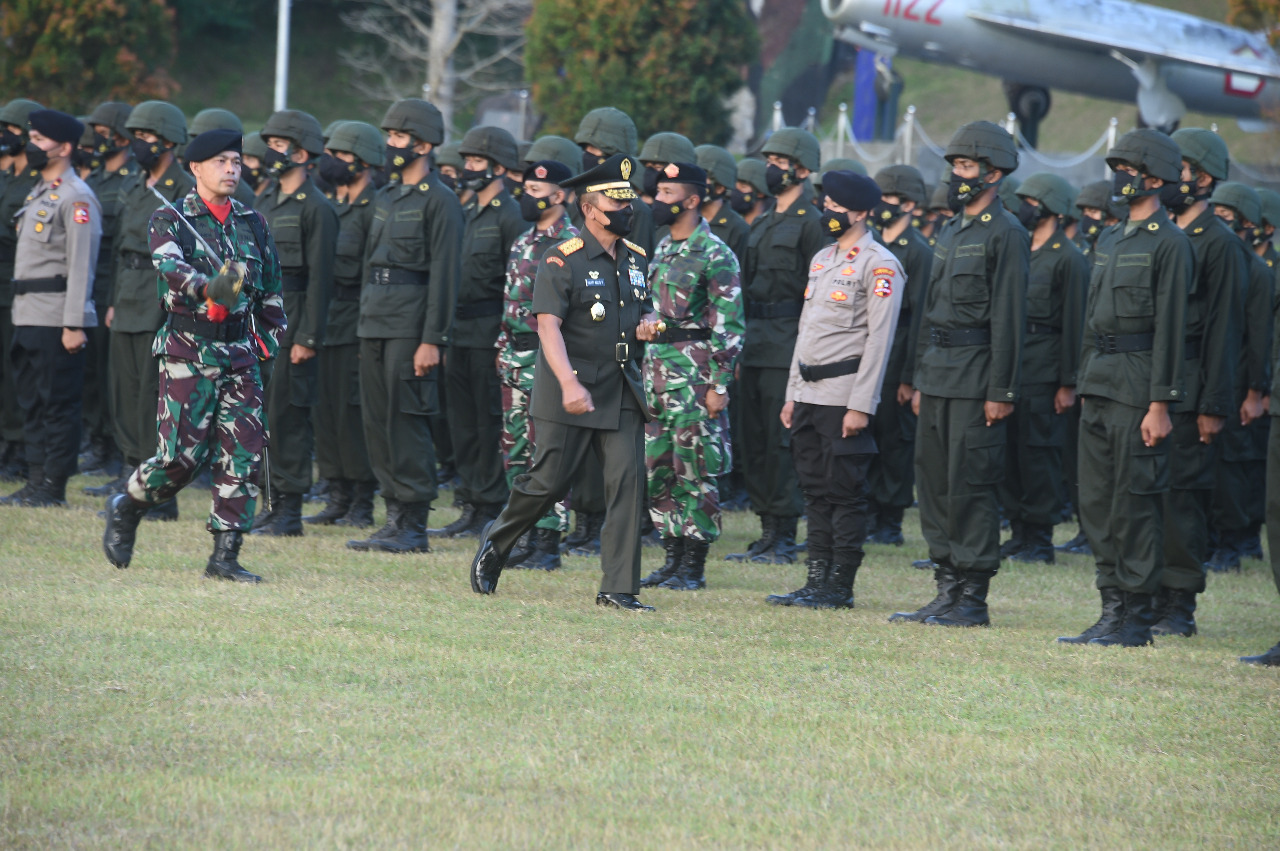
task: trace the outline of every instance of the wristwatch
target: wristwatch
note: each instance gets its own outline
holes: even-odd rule
[[[725,385],[716,384],[712,389],[716,394],[721,395],[726,395],[727,389]]]

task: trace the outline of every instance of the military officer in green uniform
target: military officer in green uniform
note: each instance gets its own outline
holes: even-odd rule
[[[1172,222],[1159,200],[1163,186],[1179,184],[1182,160],[1177,146],[1168,136],[1150,128],[1127,132],[1107,154],[1107,163],[1115,170],[1112,194],[1128,204],[1128,220],[1101,233],[1094,251],[1077,388],[1083,399],[1080,440],[1080,519],[1096,560],[1102,616],[1080,635],[1057,639],[1065,643],[1134,646],[1149,644],[1165,559],[1166,494],[1171,480],[1171,406],[1185,399],[1187,295],[1194,281],[1194,257],[1188,237]]]
[[[643,168],[641,198],[646,204],[652,205],[657,191],[657,182],[662,169],[674,162],[694,163],[696,156],[695,148],[688,138],[679,133],[664,131],[653,134],[647,138],[640,151],[639,158]],[[667,232],[655,222],[655,239],[660,240]]]
[[[498,513],[508,494],[501,449],[502,423],[501,384],[495,364],[495,348],[503,313],[506,270],[512,244],[528,227],[502,178],[519,165],[517,143],[508,131],[488,126],[470,129],[458,149],[464,158],[463,183],[474,195],[464,207],[465,225],[462,242],[462,269],[457,288],[453,338],[445,368],[448,403],[447,416],[459,479],[458,493],[463,505],[460,517],[439,532],[445,537],[474,536]]]
[[[1016,190],[1021,203],[1017,216],[1031,234],[1030,276],[1027,291],[1027,322],[1020,378],[1019,402],[1008,423],[1007,469],[1001,490],[1001,500],[1013,534],[1000,550],[1001,556],[1024,563],[1054,563],[1053,526],[1064,519],[1067,498],[1062,456],[1069,412],[1075,408],[1076,376],[1089,271],[1088,261],[1066,234],[1061,223],[1074,208],[1075,190],[1063,178],[1041,171],[1028,177]]]
[[[109,388],[116,438],[125,460],[125,473],[157,452],[156,415],[160,379],[152,349],[155,337],[166,317],[157,295],[157,274],[151,259],[149,232],[150,217],[162,204],[156,193],[172,204],[186,195],[195,185],[192,176],[176,159],[176,147],[188,141],[185,116],[175,105],[162,101],[147,101],[133,108],[125,122],[133,158],[119,192],[118,224],[113,242],[114,274],[107,323],[110,327]],[[152,508],[149,516],[171,519],[177,517],[177,501],[167,500]],[[105,488],[107,496],[124,488],[124,478]]]
[[[913,379],[917,417],[916,476],[922,530],[933,562],[937,591],[935,599],[916,611],[895,613],[891,619],[954,626],[977,626],[989,624],[986,600],[990,581],[999,568],[999,520],[997,488],[1004,475],[1007,420],[1017,403],[1026,314],[1026,293],[1030,252],[1028,234],[998,197],[1000,183],[1019,165],[1015,140],[999,126],[981,120],[961,127],[950,141],[945,155],[953,170],[948,184],[949,200],[961,211],[939,233],[918,339]]]
[[[1196,596],[1205,590],[1206,562],[1210,556],[1208,515],[1220,445],[1217,441],[1229,416],[1237,416],[1236,377],[1244,331],[1244,299],[1248,286],[1248,249],[1215,215],[1208,201],[1216,182],[1228,177],[1228,148],[1217,134],[1204,128],[1182,128],[1171,136],[1182,152],[1182,178],[1165,185],[1161,199],[1180,228],[1189,236],[1196,259],[1196,274],[1189,289],[1185,328],[1186,394],[1173,412],[1173,432],[1170,438],[1171,470],[1170,490],[1166,495],[1165,566],[1157,603],[1157,622],[1152,629],[1153,634],[1194,635]]]
[[[762,534],[744,553],[730,554],[728,560],[794,563],[796,524],[802,508],[787,432],[780,420],[806,283],[814,255],[829,242],[813,206],[813,193],[809,177],[820,169],[820,147],[814,135],[798,128],[782,128],[771,135],[761,151],[767,157],[766,182],[774,200],[752,224],[743,279],[746,327],[737,385],[742,405],[740,428],[735,434],[752,509],[760,518]]]
[[[402,176],[379,191],[367,246],[359,317],[361,402],[370,459],[387,507],[387,522],[368,539],[347,542],[350,549],[395,552],[427,552],[426,522],[431,503],[437,495],[436,466],[428,417],[438,412],[438,372],[443,348],[451,344],[456,282],[459,278],[463,217],[458,197],[443,184],[430,166],[429,154],[444,138],[443,118],[436,107],[420,99],[405,99],[390,106],[380,125],[388,135],[387,165]]]
[[[653,609],[637,600],[640,578],[640,518],[644,493],[643,424],[649,417],[639,371],[640,341],[652,339],[656,331],[647,283],[647,252],[625,238],[633,221],[632,159],[617,154],[567,182],[577,188],[585,227],[580,235],[551,248],[545,254],[535,282],[533,310],[537,315],[540,345],[531,405],[538,440],[530,471],[516,479],[506,508],[484,529],[471,571],[471,587],[478,594],[493,594],[505,562],[518,537],[537,523],[566,492],[587,453],[598,455],[603,469],[608,519],[602,530],[602,582],[596,604],[636,611]]]
[[[750,225],[764,212],[770,197],[766,179],[766,163],[762,160],[749,158],[738,162],[734,189],[729,198],[730,207],[736,212]]]
[[[310,179],[311,162],[323,153],[320,124],[312,115],[296,110],[283,110],[273,114],[260,132],[268,147],[263,161],[276,186],[255,205],[263,214],[274,239],[282,271],[283,298],[289,322],[280,352],[269,367],[265,388],[270,448],[271,509],[259,518],[252,533],[295,537],[304,533],[300,510],[304,496],[311,488],[314,441],[312,410],[317,403],[318,373],[317,353],[323,344],[332,292],[338,227],[338,213]]]
[[[12,367],[7,359],[13,340],[12,306],[13,302],[12,279],[18,234],[13,227],[0,227],[0,437],[4,442],[4,453],[0,460],[0,477],[11,479],[25,476],[26,463],[24,450],[22,421]],[[29,166],[25,149],[28,139],[28,119],[30,112],[44,108],[32,100],[16,99],[7,103],[0,111],[0,168],[0,222],[12,222],[27,196],[39,179],[39,170]]]
[[[189,136],[193,137],[209,130],[230,130],[244,135],[243,122],[234,112],[220,108],[208,108],[202,110],[195,115],[188,128]],[[252,207],[257,197],[249,181],[242,180],[237,186],[234,197],[242,204]],[[180,159],[187,163],[185,156],[185,146],[180,146],[178,154]]]
[[[246,185],[252,190],[255,200],[263,195],[272,184],[261,159],[266,156],[267,147],[258,131],[244,135],[243,168],[242,183]]]
[[[339,222],[334,268],[334,283],[323,344],[318,356],[318,404],[315,411],[316,458],[319,475],[329,482],[326,509],[304,519],[310,523],[343,525],[362,528],[373,524],[372,501],[376,485],[366,446],[360,401],[358,320],[367,240],[372,225],[376,192],[371,175],[385,159],[381,132],[369,123],[350,121],[336,127],[327,142],[328,155],[341,169],[327,169],[335,191],[334,202]]]

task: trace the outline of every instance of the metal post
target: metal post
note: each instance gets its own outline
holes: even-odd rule
[[[519,93],[520,108],[519,129],[517,136],[517,142],[521,141],[525,139],[526,119],[528,106],[529,92],[527,89],[522,89]]]
[[[782,104],[780,100],[773,103],[772,129],[776,131],[784,127],[784,121],[782,111]]]
[[[817,135],[816,107],[809,107],[807,111],[807,116],[804,124],[804,128],[815,135]]]
[[[1008,111],[1005,122],[1005,128],[1008,133],[1016,138],[1017,120],[1016,114]]]
[[[836,158],[844,158],[844,145],[846,132],[848,131],[848,105],[842,101],[839,105],[839,116],[837,124],[836,145]]]
[[[898,164],[912,165],[914,152],[914,128],[916,109],[915,105],[909,105],[903,120],[902,137],[903,145]]]
[[[1115,146],[1118,139],[1118,118],[1112,117],[1109,122],[1107,147],[1108,151]],[[1104,170],[1103,179],[1110,178],[1110,167],[1105,164],[1105,153],[1104,156]]]
[[[277,47],[274,101],[274,110],[278,111],[286,108],[287,100],[290,35],[290,14],[291,0],[278,0]]]

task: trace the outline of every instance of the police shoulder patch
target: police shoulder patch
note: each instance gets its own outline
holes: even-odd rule
[[[558,250],[563,254],[567,256],[583,248],[584,244],[583,240],[578,237],[573,237],[558,246]]]
[[[622,241],[629,249],[643,257],[647,257],[646,251],[638,245],[624,238]]]

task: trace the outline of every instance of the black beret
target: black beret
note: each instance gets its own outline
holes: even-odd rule
[[[213,158],[227,151],[242,153],[243,137],[240,132],[228,129],[211,129],[199,134],[190,140],[186,147],[185,158],[187,162],[202,162]]]
[[[84,125],[73,116],[56,110],[43,109],[30,112],[28,119],[31,128],[45,137],[60,143],[70,143],[76,146],[84,133]]]
[[[687,184],[705,189],[707,181],[707,171],[693,163],[681,162],[673,162],[658,170],[657,182],[663,182]]]
[[[542,160],[531,164],[524,170],[523,177],[525,181],[533,180],[546,182],[558,185],[570,179],[573,175],[569,167],[559,161],[551,160]]]
[[[824,173],[822,187],[826,196],[845,209],[853,211],[869,211],[880,202],[882,195],[880,188],[872,178],[849,171],[831,171]]]

